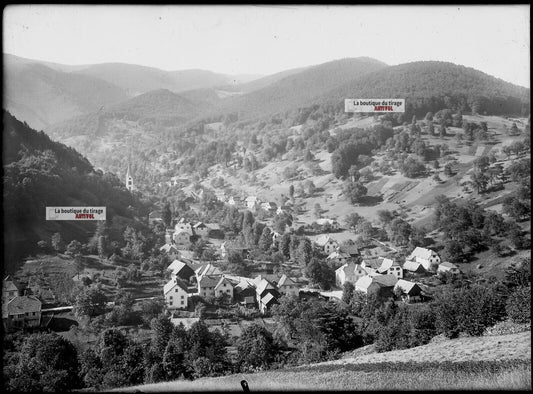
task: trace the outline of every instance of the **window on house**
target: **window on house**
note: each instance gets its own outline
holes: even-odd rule
[[[184,299],[184,295],[181,295],[181,299],[183,300]]]
[[[176,294],[177,293],[179,289],[177,287],[175,290]]]
[[[181,301],[181,305],[184,305],[184,301]]]

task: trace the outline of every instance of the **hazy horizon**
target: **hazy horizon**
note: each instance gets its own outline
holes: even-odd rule
[[[320,64],[345,58],[370,57],[390,65],[419,61],[444,61],[471,67],[516,85],[530,88],[529,51],[529,5],[465,6],[153,6],[48,5],[10,5],[5,8],[3,21],[4,53],[35,60],[73,66],[107,63],[123,63],[156,68],[167,71],[178,71],[195,69],[230,75],[270,75],[287,70]]]

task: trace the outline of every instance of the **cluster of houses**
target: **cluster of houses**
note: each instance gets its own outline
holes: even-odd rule
[[[261,209],[267,212],[279,214],[292,212],[292,204],[290,200],[287,200],[284,204],[280,205],[275,202],[262,199],[254,195],[243,197],[236,195],[227,195],[225,191],[221,190],[215,193],[216,198],[220,201],[236,208],[248,209],[252,212],[256,212],[257,210]]]
[[[448,272],[455,274],[461,272],[457,266],[449,262],[441,262],[440,258],[435,251],[417,246],[406,259],[402,266],[391,259],[381,257],[375,260],[363,260],[360,264],[352,261],[346,263],[337,269],[335,273],[336,285],[342,288],[348,282],[354,284],[355,290],[369,295],[374,294],[386,295],[400,294],[404,301],[412,302],[421,300],[424,291],[420,284],[403,279],[405,270],[412,273],[437,272]],[[347,257],[336,251],[327,258],[334,258]]]
[[[163,292],[167,307],[170,311],[178,309],[184,309],[188,307],[189,298],[193,296],[199,296],[205,299],[210,298],[218,298],[227,302],[234,302],[247,307],[256,307],[263,313],[269,310],[273,305],[278,303],[278,299],[283,295],[298,295],[299,288],[295,280],[283,275],[276,283],[260,275],[253,279],[245,277],[224,274],[216,267],[210,263],[204,264],[195,264],[191,262],[186,262],[176,259],[167,267],[171,274],[171,279],[164,285]]]

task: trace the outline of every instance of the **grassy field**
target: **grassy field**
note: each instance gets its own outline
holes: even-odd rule
[[[362,355],[358,357],[286,369],[250,374],[238,374],[222,377],[201,379],[194,381],[178,381],[123,388],[115,391],[169,392],[174,391],[241,391],[240,380],[245,379],[248,383],[250,390],[275,391],[314,390],[422,390],[531,390],[531,331],[523,333],[495,336],[461,338],[453,340],[444,340],[411,349]]]

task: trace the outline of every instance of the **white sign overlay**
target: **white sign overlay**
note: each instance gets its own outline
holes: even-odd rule
[[[345,112],[365,113],[372,112],[405,112],[405,99],[345,99]]]

